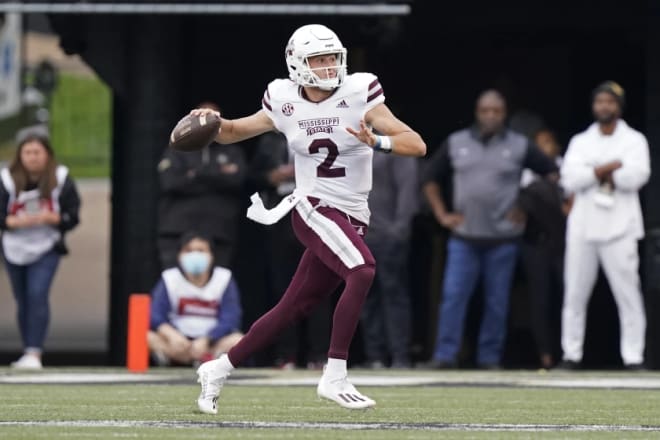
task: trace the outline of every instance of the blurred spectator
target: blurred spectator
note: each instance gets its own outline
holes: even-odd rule
[[[158,244],[160,261],[163,269],[174,266],[177,262],[177,255],[180,238],[185,231],[196,230],[212,238],[215,250],[214,258],[217,264],[223,267],[232,267],[240,218],[244,215],[242,193],[247,171],[245,159],[242,147],[232,144],[221,145],[215,142],[199,151],[191,152],[182,152],[167,148],[158,166],[161,188],[158,217]],[[200,107],[218,109],[214,103],[201,103]]]
[[[80,197],[77,188],[66,167],[58,164],[48,139],[38,134],[31,135],[25,134],[18,145],[15,156],[9,165],[0,171],[0,228],[2,232],[2,247],[7,271],[17,305],[17,316],[24,352],[21,358],[11,364],[12,367],[38,369],[42,368],[41,356],[50,320],[49,299],[50,287],[58,266],[60,257],[68,253],[64,240],[65,234],[79,224]]]
[[[543,153],[554,161],[559,168],[562,162],[562,147],[553,131],[545,127],[540,129],[529,138]],[[537,180],[540,176],[532,170],[528,168],[524,168],[521,180],[521,185],[524,187]]]
[[[528,139],[533,140],[536,134],[546,126],[545,121],[540,115],[530,109],[520,108],[511,115],[508,125],[510,129],[526,136]]]
[[[526,137],[505,127],[506,104],[502,95],[493,89],[482,92],[476,103],[476,124],[471,127],[452,133],[430,160],[423,179],[423,191],[436,220],[452,232],[447,244],[447,259],[444,276],[435,349],[431,363],[433,368],[452,368],[458,365],[457,355],[460,349],[467,306],[479,279],[483,277],[484,307],[478,340],[476,363],[480,368],[498,368],[506,335],[510,289],[524,223],[521,211],[515,205],[519,190],[522,169],[526,167],[544,175],[557,171],[557,166],[528,141]],[[440,182],[446,182],[450,173],[452,184],[452,202],[449,209],[444,199]]]
[[[621,117],[624,105],[624,89],[618,84],[610,80],[598,86],[593,92],[592,109],[595,121],[584,131],[573,136],[569,144],[561,170],[563,186],[574,193],[574,202],[567,222],[565,265],[565,291],[562,314],[562,330],[563,368],[578,368],[582,359],[587,307],[601,265],[608,281],[618,309],[620,328],[620,352],[625,368],[638,369],[643,368],[644,356],[646,321],[644,304],[640,288],[638,242],[645,234],[638,192],[650,177],[649,147],[645,136],[629,126]]]
[[[374,154],[373,159],[373,187],[370,194],[369,205],[371,212],[369,232],[364,239],[378,263],[373,284],[365,302],[362,313],[363,341],[365,353],[368,365],[376,368],[389,365],[393,368],[410,368],[411,305],[408,272],[409,243],[412,219],[418,208],[418,160],[413,157],[397,157],[392,155]]]
[[[563,261],[566,218],[569,208],[569,199],[557,180],[543,178],[529,169],[524,169],[518,204],[525,214],[526,220],[521,249],[521,261],[526,277],[531,307],[531,324],[541,367],[551,369],[560,353],[559,328],[563,290]],[[561,147],[554,134],[549,129],[542,129],[535,136],[535,143],[543,153],[555,162],[557,166],[561,166]]]
[[[274,344],[275,365],[280,368],[289,369],[304,364],[310,368],[321,368],[326,359],[332,318],[332,298],[328,297],[306,318],[283,331]],[[250,167],[250,179],[267,208],[272,208],[295,189],[293,158],[293,152],[289,149],[286,137],[282,133],[269,132],[260,136]],[[267,227],[267,248],[268,270],[273,305],[278,302],[286,290],[295,272],[305,248],[296,237],[290,222],[281,221]]]
[[[212,244],[209,238],[195,232],[187,232],[182,236],[178,254],[178,266],[164,270],[159,281],[152,292],[151,313],[151,329],[148,334],[148,341],[151,352],[157,364],[166,365],[171,361],[181,364],[197,363],[212,359],[226,352],[238,342],[243,335],[240,330],[242,314],[239,289],[229,269],[215,265],[213,259]]]

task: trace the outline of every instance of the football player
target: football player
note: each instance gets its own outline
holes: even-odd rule
[[[197,371],[201,389],[197,403],[201,412],[217,414],[216,400],[225,381],[233,369],[257,351],[268,346],[280,331],[306,315],[325,297],[331,294],[344,281],[345,285],[334,311],[328,360],[317,388],[318,395],[351,409],[374,407],[375,401],[359,392],[347,379],[347,360],[349,347],[357,326],[364,301],[374,276],[376,262],[363,240],[369,221],[368,196],[372,183],[372,157],[373,153],[421,156],[426,155],[426,145],[419,134],[395,116],[386,105],[384,91],[377,77],[370,73],[347,73],[346,50],[335,33],[322,24],[300,26],[293,34],[284,51],[290,78],[272,80],[264,93],[261,110],[249,116],[232,120],[223,118],[216,140],[221,144],[236,143],[269,131],[278,131],[284,134],[296,156],[295,165],[296,191],[271,212],[266,212],[253,195],[253,207],[261,208],[261,212],[247,212],[249,217],[266,224],[276,221],[290,210],[295,234],[306,248],[293,279],[279,303],[255,322],[241,341],[225,355],[201,365]],[[190,114],[202,115],[213,110],[193,109]]]

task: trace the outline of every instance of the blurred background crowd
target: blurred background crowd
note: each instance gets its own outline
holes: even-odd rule
[[[327,17],[349,50],[349,71],[378,71],[389,103],[424,136],[430,152],[420,160],[374,154],[374,181],[371,199],[372,221],[366,239],[377,260],[377,272],[351,352],[351,363],[371,368],[658,368],[658,335],[651,318],[660,316],[645,243],[654,243],[656,209],[646,205],[645,191],[655,188],[651,166],[657,134],[648,122],[660,85],[646,80],[659,61],[646,55],[660,38],[642,11],[612,0],[610,12],[577,9],[562,31],[551,22],[560,17],[549,7],[550,17],[524,10],[498,9],[479,2],[480,15],[456,5],[446,10],[411,1],[412,17],[383,16],[354,29],[338,18]],[[213,107],[231,116],[258,107],[260,97],[240,93],[240,89],[259,90],[274,73],[286,74],[281,48],[263,40],[218,60],[205,61],[202,47],[188,51],[167,41],[183,36],[188,25],[197,29],[186,41],[205,40],[214,33],[212,19],[221,20],[228,39],[250,20],[271,29],[266,17],[241,17],[231,24],[220,16],[198,18],[137,17],[127,26],[144,31],[134,54],[121,59],[115,51],[132,45],[134,34],[127,30],[112,49],[107,43],[115,17],[92,17],[83,30],[71,15],[7,14],[3,16],[1,33],[0,159],[8,170],[21,159],[26,141],[39,141],[56,164],[65,167],[79,203],[71,209],[80,220],[56,228],[66,240],[40,298],[48,300],[41,330],[18,324],[27,306],[20,301],[13,263],[28,267],[33,261],[4,260],[0,274],[0,301],[17,306],[0,309],[0,359],[6,365],[27,353],[43,353],[43,364],[122,364],[125,345],[126,299],[132,293],[149,292],[155,300],[150,338],[153,365],[187,364],[223,351],[284,293],[302,251],[286,219],[268,228],[244,218],[250,194],[258,192],[269,207],[293,191],[293,157],[284,138],[269,134],[241,145],[213,145],[191,154],[166,149],[167,135],[179,116],[196,106]],[[621,250],[593,249],[583,244],[609,240],[617,224],[608,214],[580,220],[602,234],[596,239],[573,235],[568,256],[567,223],[576,208],[585,217],[574,194],[582,192],[565,160],[572,141],[600,117],[595,110],[596,97],[603,93],[612,100],[617,116],[644,137],[650,174],[635,169],[638,182],[617,181],[630,162],[618,156],[589,166],[601,198],[623,189],[640,197],[640,231],[629,229],[631,247]],[[336,295],[249,364],[282,368],[321,368],[325,355]],[[212,284],[218,289],[212,301],[188,304],[218,319],[194,324],[169,319],[168,291]],[[188,57],[213,86],[193,82],[181,67],[171,67],[168,49]],[[259,71],[240,79],[230,66],[259,58],[263,50]],[[292,21],[277,18],[278,42],[308,16]],[[169,268],[179,266],[186,279],[175,279]],[[6,201],[2,240],[10,228]],[[573,284],[568,285],[565,267],[572,267]],[[631,212],[631,205],[618,205],[611,210]]]

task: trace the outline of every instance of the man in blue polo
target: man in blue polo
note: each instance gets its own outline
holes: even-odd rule
[[[519,243],[524,227],[524,218],[516,206],[522,169],[528,168],[543,176],[557,173],[557,166],[524,136],[507,128],[505,124],[507,111],[504,97],[496,90],[486,90],[477,98],[474,125],[451,134],[430,160],[423,176],[423,192],[437,222],[451,231],[447,246],[447,254],[439,313],[436,342],[431,365],[435,368],[453,368],[457,366],[457,357],[461,344],[467,307],[480,277],[484,290],[484,306],[476,356],[477,366],[481,368],[499,368],[506,334],[510,289],[518,253]]]

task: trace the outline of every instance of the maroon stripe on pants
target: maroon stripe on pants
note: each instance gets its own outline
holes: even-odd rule
[[[366,264],[349,269],[341,260],[304,221],[294,208],[291,215],[293,227],[297,237],[307,248],[302,257],[292,281],[278,304],[256,321],[242,339],[227,353],[233,366],[241,365],[251,354],[268,347],[282,330],[309,314],[312,309],[327,296],[334,292],[341,282],[345,280],[345,287],[335,309],[328,357],[347,359],[349,347],[358,324],[362,306],[373,280],[375,269],[375,262],[371,253],[356,229],[366,230],[366,226],[354,219],[350,222],[347,215],[333,208],[319,206],[316,211],[335,222],[361,253]]]

